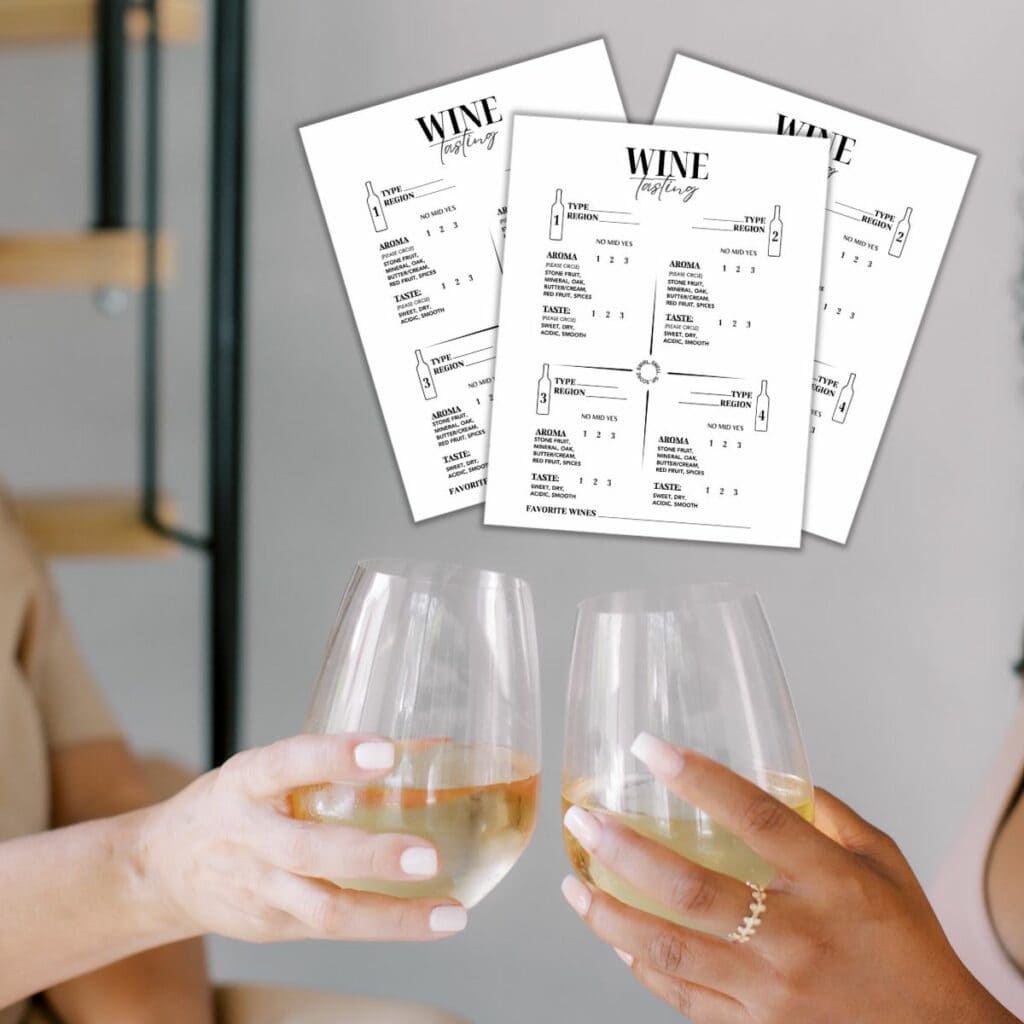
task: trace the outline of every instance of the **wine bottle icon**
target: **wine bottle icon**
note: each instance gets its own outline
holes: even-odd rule
[[[854,385],[856,377],[856,373],[851,373],[847,383],[841,390],[832,417],[833,421],[840,424],[845,423],[849,409],[854,397]]]
[[[911,216],[913,209],[912,207],[907,207],[904,216],[897,224],[893,235],[889,249],[889,255],[898,258],[902,256],[903,251],[911,226]]]
[[[781,257],[782,236],[783,226],[780,214],[781,209],[780,205],[774,205],[774,214],[770,222],[769,227],[768,257]]]
[[[379,233],[387,230],[388,226],[381,201],[370,180],[365,182],[367,195],[366,200],[367,206],[375,231]]]
[[[555,200],[550,209],[549,224],[549,239],[553,241],[561,241],[563,237],[564,223],[564,205],[562,199],[562,188],[557,188],[555,194]]]
[[[758,432],[767,432],[769,423],[769,415],[770,399],[767,389],[767,380],[762,380],[760,392],[755,401],[755,422],[754,429]]]
[[[416,350],[416,366],[420,386],[425,400],[431,400],[438,398],[432,371],[423,356],[421,350]]]
[[[543,366],[542,374],[538,382],[536,405],[536,411],[538,415],[549,415],[550,411],[550,407],[552,384],[549,372],[549,364],[545,363]]]

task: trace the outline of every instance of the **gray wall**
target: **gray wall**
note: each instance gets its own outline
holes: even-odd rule
[[[932,874],[967,808],[1017,696],[1008,672],[1024,611],[1022,364],[1014,297],[1020,242],[1024,8],[1014,0],[862,0],[857,4],[577,0],[573,2],[443,0],[261,2],[254,9],[247,551],[247,742],[260,743],[298,729],[339,594],[357,557],[384,553],[463,561],[521,573],[535,582],[543,655],[547,782],[538,836],[513,874],[473,915],[467,935],[428,947],[213,947],[218,975],[295,982],[434,1000],[489,1024],[562,1019],[670,1021],[672,1016],[636,987],[611,952],[583,931],[556,891],[565,867],[559,839],[557,781],[563,688],[574,602],[595,590],[673,580],[737,579],[759,587],[777,632],[817,777],[897,836],[920,872]],[[649,119],[676,48],[979,151],[978,167],[850,542],[846,549],[809,537],[800,553],[482,528],[479,510],[412,526],[294,126],[595,36],[606,36],[631,117]],[[136,414],[134,320],[105,321],[83,296],[0,296],[0,470],[17,485],[129,483],[134,479]],[[202,568],[186,555],[173,564],[63,564],[57,573],[84,647],[140,744],[197,759],[202,748]],[[194,520],[200,513],[207,54],[197,48],[168,55],[167,215],[183,243],[183,274],[166,299],[166,478]],[[4,229],[73,226],[87,218],[88,60],[72,50],[0,56],[0,223]]]

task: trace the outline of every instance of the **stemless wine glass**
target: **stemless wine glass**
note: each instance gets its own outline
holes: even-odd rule
[[[741,880],[767,886],[774,870],[743,843],[699,809],[682,800],[654,779],[629,749],[638,733],[646,732],[716,759],[812,820],[813,792],[806,756],[779,656],[758,595],[746,587],[723,583],[615,593],[583,601],[578,610],[568,692],[562,785],[563,813],[571,804],[602,812],[697,863]],[[564,829],[567,852],[577,874],[629,905],[677,922],[691,925],[604,868]]]
[[[472,908],[506,875],[528,844],[536,821],[540,755],[538,661],[532,598],[526,582],[497,572],[396,560],[361,561],[347,588],[316,685],[305,731],[330,734],[359,732],[385,735],[396,743],[395,767],[386,777],[371,784],[324,784],[292,793],[292,812],[298,818],[348,824],[368,831],[412,833],[432,841],[440,851],[440,874],[428,880],[388,882],[375,879],[331,879],[342,887],[402,897],[446,896]]]

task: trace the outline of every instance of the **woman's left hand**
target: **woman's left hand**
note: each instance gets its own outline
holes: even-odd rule
[[[706,757],[673,747],[645,733],[632,749],[664,785],[736,835],[776,870],[759,913],[754,910],[755,893],[745,883],[696,865],[609,818],[574,807],[566,813],[565,824],[594,860],[702,931],[680,926],[628,907],[571,875],[562,884],[567,901],[599,937],[613,946],[641,983],[698,1024],[896,1024],[956,1021],[960,1024],[1016,1024],[1015,1019],[986,992],[957,958],[907,861],[893,841],[827,792],[816,790],[816,827],[761,789]],[[747,916],[756,919],[747,942],[734,941]]]

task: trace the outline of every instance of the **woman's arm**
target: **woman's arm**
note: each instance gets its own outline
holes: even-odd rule
[[[345,826],[294,821],[287,814],[286,795],[291,789],[324,782],[367,781],[385,776],[394,763],[392,742],[376,736],[300,736],[238,755],[217,770],[203,776],[172,799],[143,810],[0,843],[0,890],[3,894],[3,916],[0,920],[0,1007],[66,980],[152,948],[213,932],[250,941],[279,941],[297,939],[426,940],[447,937],[466,926],[466,911],[452,899],[401,899],[338,889],[323,877],[370,877],[400,881],[434,876],[440,867],[434,846],[416,835],[370,834]]]
[[[0,889],[4,894],[4,913],[0,928],[0,1007],[65,980],[153,947],[179,941],[195,934],[185,920],[170,912],[147,872],[141,853],[145,811],[123,815],[0,843]]]
[[[593,858],[658,903],[695,926],[686,928],[627,906],[570,875],[562,884],[565,898],[600,938],[612,945],[643,985],[698,1024],[790,1024],[797,1021],[827,1021],[831,1024],[946,1024],[1019,1024],[969,973],[951,948],[914,874],[894,842],[829,794],[817,790],[817,828],[770,795],[711,760],[643,734],[632,749],[664,786],[732,832],[775,869],[775,877],[763,895],[737,880],[695,864],[602,815],[570,807],[564,824]]]
[[[201,938],[156,948],[64,982],[46,991],[46,998],[64,1024],[204,1024],[213,1024],[213,1002]],[[54,825],[59,827],[130,812],[153,804],[171,791],[157,792],[147,778],[143,765],[120,739],[74,745],[51,754]]]

